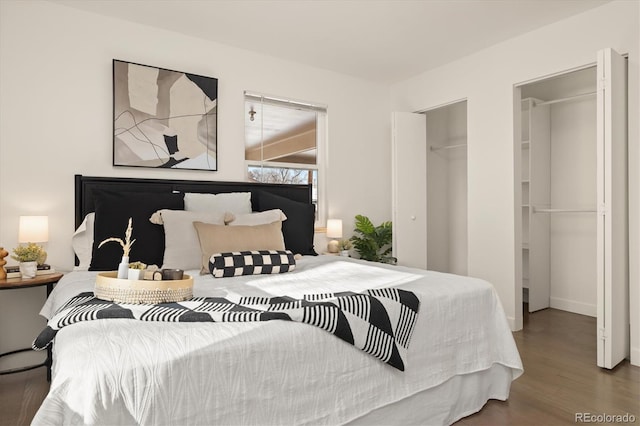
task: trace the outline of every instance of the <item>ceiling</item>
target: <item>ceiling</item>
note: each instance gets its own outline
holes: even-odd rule
[[[405,79],[513,37],[601,5],[611,0],[285,0],[49,0],[60,4],[221,43],[381,83],[391,83]]]

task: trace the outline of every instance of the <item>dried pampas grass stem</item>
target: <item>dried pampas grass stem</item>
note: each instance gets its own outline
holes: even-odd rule
[[[136,240],[131,240],[132,230],[132,218],[129,218],[128,224],[127,228],[125,232],[125,240],[119,239],[121,238],[111,237],[106,239],[101,242],[98,247],[99,249],[103,245],[108,242],[118,242],[123,249],[123,256],[128,257],[131,247]]]

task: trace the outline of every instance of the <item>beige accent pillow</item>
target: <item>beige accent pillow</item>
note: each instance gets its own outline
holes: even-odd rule
[[[201,273],[205,274],[209,273],[208,268],[209,260],[213,254],[219,253],[250,250],[285,250],[284,239],[282,233],[282,222],[278,221],[268,224],[252,226],[234,226],[216,225],[194,221],[193,224],[199,239],[201,251],[201,264],[202,268]]]

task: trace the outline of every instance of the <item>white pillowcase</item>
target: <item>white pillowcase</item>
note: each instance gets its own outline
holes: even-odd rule
[[[232,221],[227,221],[229,226],[252,226],[268,224],[278,221],[285,221],[287,218],[285,214],[279,209],[274,209],[261,212],[258,212],[247,214],[236,215]]]
[[[195,193],[185,193],[184,198],[185,211],[229,212],[236,214],[248,214],[252,212],[251,201],[251,192],[235,192],[233,193],[207,194]]]
[[[84,220],[74,233],[72,237],[72,246],[75,253],[79,260],[79,265],[74,268],[74,270],[88,270],[90,265],[92,256],[93,242],[95,218],[95,213],[91,212],[85,216]]]
[[[200,269],[201,265],[201,255],[200,244],[197,233],[192,222],[201,222],[220,225],[225,225],[225,212],[205,212],[174,210],[163,209],[159,211],[164,225],[165,237],[165,248],[162,268],[181,269],[185,270],[196,269]]]

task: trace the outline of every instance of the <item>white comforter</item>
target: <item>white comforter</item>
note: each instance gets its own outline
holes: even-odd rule
[[[257,295],[284,295],[299,297],[303,294],[397,286],[416,292],[421,298],[420,314],[409,349],[406,372],[399,371],[321,329],[304,324],[279,321],[248,323],[150,323],[123,319],[88,321],[63,328],[55,337],[52,388],[34,419],[33,424],[170,424],[175,425],[198,424],[283,424],[341,424],[362,416],[371,411],[438,385],[457,375],[486,370],[496,363],[511,368],[514,379],[522,373],[522,364],[500,303],[492,286],[482,280],[440,273],[382,265],[331,256],[301,258],[295,271],[287,274],[216,279],[189,271],[196,277],[194,296]],[[65,276],[51,295],[40,313],[48,319],[64,301],[80,292],[92,290],[94,272],[75,272]]]

